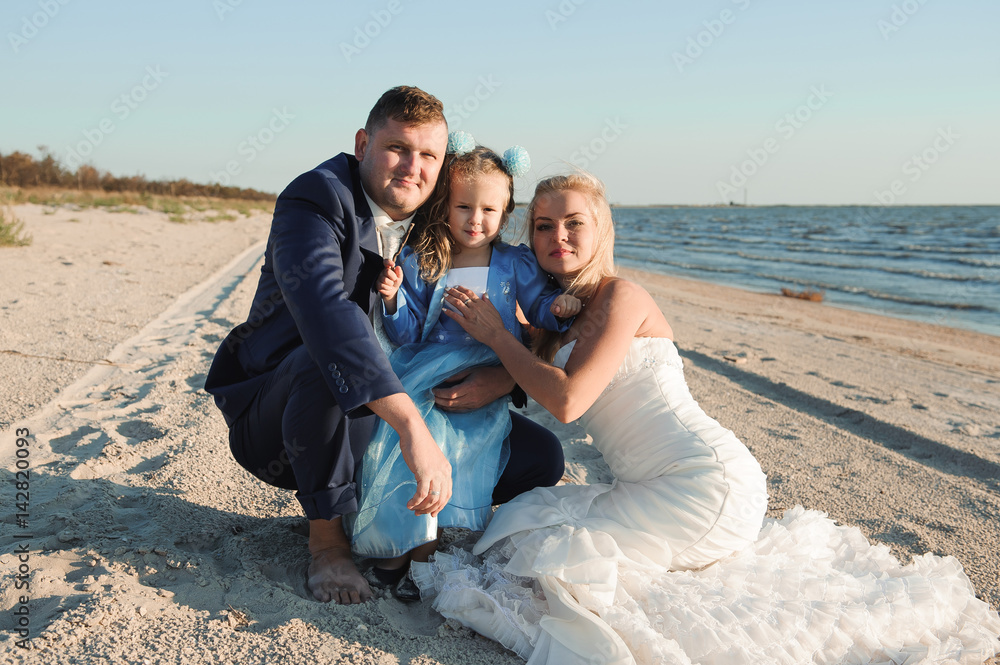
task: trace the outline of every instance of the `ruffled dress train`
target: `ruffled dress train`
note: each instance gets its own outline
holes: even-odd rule
[[[871,545],[856,527],[838,526],[823,513],[795,507],[778,520],[763,518],[766,507],[765,479],[758,464],[740,440],[700,410],[684,383],[681,359],[669,339],[636,338],[618,374],[581,420],[617,479],[609,484],[537,488],[500,507],[473,552],[454,548],[412,568],[415,581],[439,612],[510,648],[533,665],[612,664],[973,663],[978,664],[1000,650],[1000,616],[978,598],[957,559],[926,554],[903,566],[884,545]],[[567,346],[555,358],[564,365],[573,346]]]

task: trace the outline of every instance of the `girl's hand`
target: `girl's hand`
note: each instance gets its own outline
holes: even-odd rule
[[[446,308],[442,309],[443,313],[458,322],[460,326],[476,340],[489,346],[498,336],[506,331],[502,319],[494,306],[489,301],[488,297],[479,298],[473,291],[463,286],[458,286],[448,289],[445,293],[445,300],[456,308],[457,313]]]
[[[396,295],[403,281],[402,268],[395,265],[391,259],[384,259],[384,269],[376,282],[376,289],[382,298],[385,305],[386,312],[389,314],[394,314],[396,310]]]
[[[553,302],[550,308],[551,313],[555,316],[561,318],[568,318],[577,315],[582,309],[582,303],[580,299],[574,296],[565,293],[559,295]]]

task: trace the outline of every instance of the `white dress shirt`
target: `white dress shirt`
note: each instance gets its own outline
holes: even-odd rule
[[[367,193],[362,190],[373,214],[376,228],[380,255],[384,258],[394,258],[398,252],[401,242],[414,218],[414,214],[400,221],[395,221],[376,204]]]
[[[380,255],[384,258],[395,258],[405,235],[413,219],[414,214],[401,221],[395,221],[377,205],[373,201],[367,193],[363,191],[367,202],[373,214],[375,222]],[[373,310],[372,321],[378,341],[388,357],[396,348],[388,338],[384,330],[381,316],[382,306],[380,305]]]

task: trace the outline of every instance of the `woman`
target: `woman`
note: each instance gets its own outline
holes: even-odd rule
[[[473,552],[442,553],[413,572],[425,597],[438,593],[434,607],[537,663],[649,663],[902,662],[960,660],[978,663],[996,651],[1000,620],[976,595],[955,559],[927,556],[904,568],[882,546],[871,547],[857,529],[838,527],[822,514],[797,508],[760,530],[766,506],[765,478],[756,460],[736,437],[702,412],[688,392],[669,325],[644,288],[614,276],[612,217],[599,180],[580,174],[551,178],[540,183],[527,212],[538,263],[586,305],[567,333],[545,335],[535,357],[505,331],[492,305],[464,289],[453,290],[447,297],[459,312],[452,316],[475,338],[492,347],[510,373],[528,394],[565,423],[580,417],[617,479],[610,485],[539,487],[500,508]]]

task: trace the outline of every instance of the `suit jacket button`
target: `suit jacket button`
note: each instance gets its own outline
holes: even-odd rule
[[[339,390],[342,393],[347,393],[349,390],[347,386],[346,385],[342,385]]]
[[[334,363],[330,363],[328,366],[328,370],[332,372],[336,371],[337,369],[336,365]]]
[[[342,378],[337,378],[336,380],[336,384],[339,386],[343,386],[345,384],[345,380]]]

